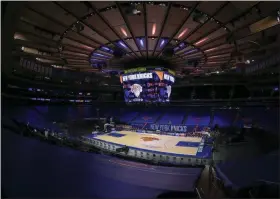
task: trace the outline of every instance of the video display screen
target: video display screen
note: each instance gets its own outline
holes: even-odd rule
[[[170,101],[170,97],[172,92],[172,86],[175,81],[175,77],[169,71],[159,70],[149,70],[145,68],[137,68],[139,69],[134,69],[126,71],[120,77],[120,81],[122,85],[124,93],[124,98],[126,103],[165,103]]]

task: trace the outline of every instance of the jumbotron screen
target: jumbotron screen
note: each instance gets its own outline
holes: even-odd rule
[[[120,81],[122,85],[124,92],[124,98],[126,103],[164,103],[169,102],[172,90],[172,86],[175,81],[175,75],[173,71],[167,69],[159,68],[154,69],[142,68],[136,68],[134,69],[126,70],[120,77]]]

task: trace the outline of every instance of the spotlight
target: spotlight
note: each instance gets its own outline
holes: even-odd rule
[[[137,16],[141,15],[141,10],[136,7],[138,6],[134,5],[132,5],[130,6],[125,9],[125,13],[128,15],[139,15]]]
[[[246,60],[245,64],[246,62],[246,64],[250,64],[250,60]]]

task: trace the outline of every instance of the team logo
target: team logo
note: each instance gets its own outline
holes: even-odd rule
[[[160,139],[153,137],[142,137],[141,140],[145,141],[143,142],[157,141]]]
[[[134,84],[129,88],[131,88],[131,92],[138,98],[140,94],[142,91],[142,86],[138,84]]]
[[[170,86],[166,86],[168,97],[169,98],[171,94],[171,86],[169,85]]]

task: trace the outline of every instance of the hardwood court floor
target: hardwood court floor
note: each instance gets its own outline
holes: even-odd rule
[[[99,135],[93,139],[97,139],[117,144],[125,145],[131,147],[153,151],[176,154],[185,155],[196,155],[198,148],[199,143],[201,142],[201,138],[197,137],[183,137],[163,135],[149,134],[139,133],[128,131],[118,131],[120,132],[106,134],[104,135]]]

